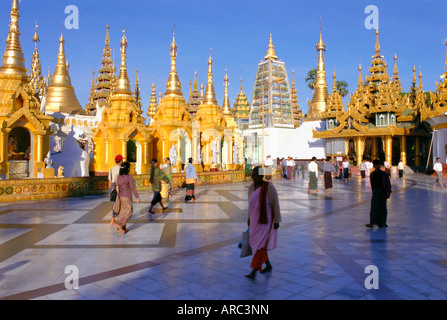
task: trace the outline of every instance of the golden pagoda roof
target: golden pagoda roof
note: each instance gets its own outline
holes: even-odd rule
[[[329,94],[328,94],[326,78],[325,66],[323,52],[327,49],[323,41],[321,26],[319,40],[316,46],[316,49],[318,53],[317,72],[316,76],[313,96],[311,101],[309,104],[309,110],[307,116],[307,120],[315,120],[319,119],[321,115],[326,109],[326,105]]]
[[[19,0],[13,0],[12,3],[10,17],[10,23],[8,35],[6,42],[6,46],[0,68],[0,73],[2,74],[17,75],[22,77],[26,77],[25,61],[20,42],[19,19]]]
[[[269,44],[268,47],[266,55],[264,58],[266,60],[277,60],[278,57],[276,55],[273,44],[272,38],[272,34],[270,34]]]
[[[116,80],[116,85],[114,89],[114,94],[128,94],[132,95],[130,80],[129,79],[127,69],[127,51],[128,43],[127,39],[125,35],[125,30],[123,30],[123,34],[120,45],[121,55],[121,59],[120,70],[118,78]]]
[[[209,105],[217,105],[217,101],[214,88],[213,79],[213,74],[212,67],[213,63],[212,58],[210,53],[210,56],[208,60],[208,72],[207,83],[204,97],[202,103],[202,104]]]
[[[78,100],[71,82],[68,69],[64,46],[65,41],[62,32],[59,41],[59,48],[58,59],[54,73],[53,73],[46,97],[46,101],[45,110],[48,112],[75,113],[84,114],[85,113]]]
[[[171,64],[170,72],[168,80],[166,84],[166,90],[165,95],[172,94],[176,95],[183,96],[183,95],[181,91],[181,84],[178,75],[176,65],[176,60],[178,48],[175,39],[175,31],[173,31],[173,37],[172,42],[170,46]]]

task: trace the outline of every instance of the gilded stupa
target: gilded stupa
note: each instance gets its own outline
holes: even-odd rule
[[[249,128],[259,128],[263,126],[267,128],[273,127],[294,128],[294,119],[292,107],[292,98],[285,63],[278,59],[274,48],[271,33],[266,56],[258,65],[253,89],[251,106]]]
[[[76,96],[74,88],[71,83],[64,46],[65,41],[62,32],[59,41],[59,48],[58,59],[55,70],[51,78],[51,82],[48,87],[48,91],[46,97],[45,111],[53,113],[80,114],[85,114],[84,110],[81,106]]]
[[[180,82],[177,71],[177,55],[178,49],[175,38],[175,32],[173,32],[173,38],[170,47],[171,66],[164,97],[159,101],[158,108],[153,117],[154,120],[150,126],[153,131],[153,147],[152,149],[154,157],[160,161],[170,155],[172,148],[174,148],[178,158],[175,164],[176,169],[180,172],[181,164],[185,162],[190,155],[190,150],[181,149],[182,139],[185,144],[191,134],[191,123],[192,119],[182,92]]]
[[[106,29],[105,46],[103,50],[103,56],[101,62],[101,66],[98,72],[98,76],[96,79],[96,83],[92,79],[92,86],[90,92],[89,102],[86,106],[86,112],[91,115],[94,115],[96,112],[96,108],[97,104],[102,107],[108,104],[112,94],[114,85],[116,79],[115,75],[116,71],[114,63],[112,59],[112,53],[110,45],[110,39],[109,32],[110,28],[108,23]]]
[[[291,96],[292,108],[293,112],[294,126],[297,127],[299,126],[301,121],[304,117],[303,113],[300,109],[297,91],[295,83],[295,72],[293,69],[292,73],[292,77]]]
[[[250,106],[247,98],[246,95],[243,90],[243,80],[241,76],[240,92],[237,94],[236,100],[233,104],[233,110],[232,108],[233,115],[238,126],[238,128],[242,130],[248,127],[250,116]]]
[[[25,61],[20,42],[19,19],[19,0],[13,0],[10,15],[10,22],[8,35],[0,69],[0,125],[2,129],[0,133],[0,179],[36,177],[38,172],[43,172],[45,167],[43,161],[49,149],[49,139],[50,135],[49,126],[52,117],[44,115],[40,110],[40,98],[36,89],[40,86],[32,83],[25,67]],[[40,65],[38,55],[33,55],[34,60],[32,68]],[[14,160],[28,160],[25,167]]]
[[[135,172],[139,174],[145,174],[149,172],[151,155],[150,150],[151,135],[150,130],[144,123],[145,119],[142,115],[142,109],[136,104],[136,100],[132,91],[127,69],[127,53],[128,43],[124,30],[120,45],[121,47],[121,61],[119,74],[109,105],[105,106],[102,120],[98,127],[93,130],[94,133],[93,138],[95,142],[96,148],[94,155],[94,171],[99,172],[107,172],[115,165],[114,158],[117,154],[122,154],[125,160],[133,160],[131,163],[131,172]],[[135,155],[131,154],[135,151]]]
[[[316,48],[318,55],[317,71],[315,81],[314,91],[312,99],[310,102],[308,100],[309,109],[305,119],[308,121],[312,121],[321,119],[321,113],[326,112],[326,106],[327,100],[329,95],[328,94],[326,78],[325,65],[323,52],[326,51],[326,46],[323,40],[321,26],[320,28],[320,36]]]

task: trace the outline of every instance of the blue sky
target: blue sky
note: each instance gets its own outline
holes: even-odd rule
[[[189,98],[189,82],[193,80],[195,70],[198,75],[198,82],[206,85],[207,61],[212,47],[214,81],[217,100],[222,104],[224,93],[223,81],[226,67],[230,80],[230,102],[233,103],[239,90],[241,75],[244,81],[244,90],[250,100],[257,66],[266,53],[270,32],[273,36],[273,41],[278,58],[285,62],[290,81],[294,69],[300,107],[307,113],[307,99],[311,100],[313,94],[304,81],[309,70],[316,67],[317,60],[315,48],[319,36],[320,16],[322,20],[323,36],[326,46],[325,59],[330,91],[332,87],[332,75],[334,68],[338,79],[348,82],[350,94],[357,88],[358,66],[362,62],[364,79],[374,53],[375,37],[373,29],[368,30],[364,23],[369,14],[364,12],[367,5],[375,5],[378,9],[381,50],[388,64],[388,73],[392,74],[394,51],[398,56],[398,65],[403,88],[407,92],[412,83],[412,67],[421,68],[425,90],[436,91],[436,82],[444,71],[446,57],[447,19],[447,0],[371,0],[326,0],[314,1],[282,0],[276,1],[254,0],[229,0],[225,1],[195,0],[120,0],[22,0],[20,6],[20,20],[21,42],[28,70],[34,45],[32,41],[36,19],[39,25],[39,51],[45,75],[49,66],[53,73],[57,61],[58,41],[62,29],[66,42],[66,52],[71,67],[70,74],[78,99],[83,106],[87,103],[90,87],[92,69],[98,70],[100,66],[107,23],[110,23],[111,46],[115,51],[115,63],[119,66],[119,45],[124,27],[128,41],[128,68],[133,90],[136,71],[138,67],[145,114],[149,103],[152,81],[155,80],[157,92],[165,92],[170,66],[169,46],[171,42],[174,22],[178,49],[178,71],[185,100]],[[0,7],[0,49],[3,54],[8,29],[11,0],[2,0]],[[76,5],[79,10],[79,29],[69,30],[60,26],[68,16],[64,9],[69,5]]]

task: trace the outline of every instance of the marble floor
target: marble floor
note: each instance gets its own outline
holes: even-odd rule
[[[356,176],[347,182],[335,181],[332,195],[325,195],[321,180],[318,194],[307,194],[307,178],[298,178],[294,181],[278,180],[273,182],[279,193],[282,218],[277,249],[268,253],[274,269],[271,273],[258,274],[254,282],[244,277],[250,270],[251,257],[240,258],[239,242],[243,231],[247,229],[247,192],[249,183],[197,186],[197,202],[184,203],[184,189],[175,189],[167,211],[156,210],[156,214],[150,216],[146,213],[152,195],[146,192],[141,195],[142,202],[134,205],[134,215],[128,226],[129,232],[123,235],[110,225],[111,205],[106,196],[99,196],[7,203],[0,203],[0,299],[87,300],[137,299],[160,300],[350,300],[368,299],[417,300],[447,299],[447,190],[433,189],[434,178],[418,174],[407,174],[403,180],[392,178],[393,193],[388,203],[388,228],[368,229],[371,190],[368,182]],[[370,274],[369,266],[374,266],[376,270]]]

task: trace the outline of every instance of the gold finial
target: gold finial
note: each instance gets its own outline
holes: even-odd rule
[[[380,49],[379,34],[379,29],[376,29],[375,33],[376,37],[376,42],[375,46],[376,54],[379,54],[380,53]]]
[[[37,42],[40,42],[40,40],[37,33],[37,30],[39,26],[38,25],[36,20],[35,29],[35,33],[33,38],[33,42],[35,42],[37,46]]]
[[[320,19],[320,33],[319,40],[316,46],[316,50],[319,51],[326,51],[326,47],[324,41],[323,42],[322,31],[322,25],[321,16]]]
[[[362,67],[360,63],[359,62],[358,72],[359,70],[358,85],[359,87],[363,85],[363,81],[361,71],[362,71]]]
[[[127,67],[127,51],[128,43],[127,39],[125,35],[125,29],[123,29],[123,35],[120,43],[121,49],[120,47],[121,53],[121,60],[120,71],[117,81],[116,79],[116,84],[114,92],[117,93],[121,93],[132,94],[131,91],[130,81],[128,76]]]
[[[224,101],[222,106],[222,110],[224,115],[230,115],[231,113],[231,109],[229,97],[229,88],[228,90],[229,84],[229,78],[227,72],[227,67],[225,70],[224,84],[225,88],[224,93]]]
[[[194,91],[197,91],[197,73],[195,70],[194,81]]]
[[[423,90],[423,85],[422,78],[423,76],[420,68],[419,66],[420,71],[418,77],[419,75],[419,88],[422,92]]]
[[[337,90],[336,81],[336,73],[334,68],[333,77],[333,91],[336,91]]]
[[[266,56],[263,58],[266,60],[277,60],[277,57],[274,48],[272,39],[272,35],[270,32],[270,36],[268,48]]]
[[[208,60],[208,76],[207,83],[204,100],[203,99],[203,104],[217,104],[217,102],[214,89],[212,67],[213,63],[210,51],[210,56]]]
[[[413,83],[414,87],[416,83],[416,72],[415,74],[416,70],[415,65],[414,65],[412,70],[413,72]]]
[[[13,0],[11,8],[10,17],[10,23],[8,35],[6,42],[6,48],[4,52],[2,63],[0,70],[2,72],[19,74],[21,76],[26,76],[27,71],[25,67],[25,61],[20,42],[19,19],[20,18],[19,11],[19,4],[18,0]]]
[[[106,28],[106,37],[105,42],[108,47],[110,43],[109,28],[110,30],[109,24],[110,23],[107,23]]]
[[[240,89],[242,93],[243,91],[243,80],[242,75],[240,81],[241,82]]]
[[[176,60],[178,47],[177,47],[175,39],[175,30],[173,30],[173,38],[170,46],[171,64],[170,72],[168,80],[166,84],[166,90],[165,95],[170,94],[183,95],[181,91],[181,84],[177,73],[176,64]]]

